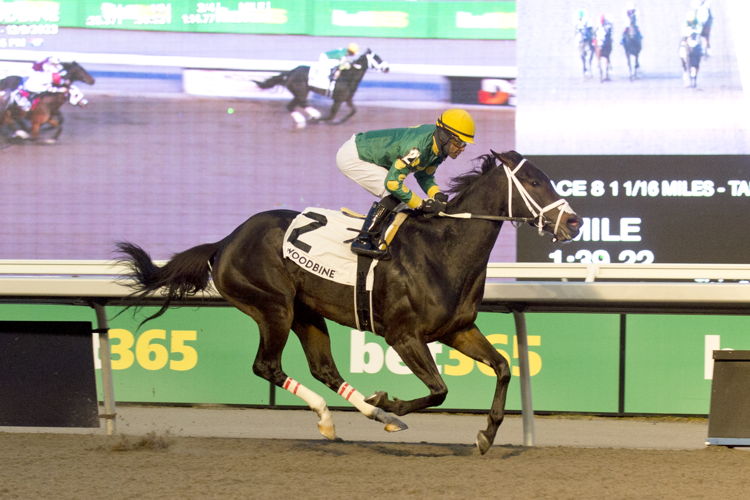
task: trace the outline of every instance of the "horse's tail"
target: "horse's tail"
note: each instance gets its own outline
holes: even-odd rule
[[[284,85],[288,77],[288,72],[284,72],[279,74],[265,80],[261,81],[253,80],[259,88],[264,89],[268,89],[278,85]]]
[[[164,266],[160,267],[155,264],[147,252],[140,247],[128,242],[121,242],[116,245],[119,252],[124,255],[119,262],[126,264],[131,272],[125,276],[131,279],[127,285],[135,291],[128,298],[136,300],[159,290],[164,290],[163,294],[165,298],[159,310],[141,322],[141,325],[164,314],[174,300],[180,300],[204,290],[208,287],[210,275],[210,265],[209,261],[219,248],[220,243],[203,244],[174,255]]]

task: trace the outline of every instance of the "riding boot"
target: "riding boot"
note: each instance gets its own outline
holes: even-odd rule
[[[359,255],[365,255],[377,259],[385,257],[388,252],[384,244],[381,245],[381,235],[385,221],[393,210],[400,202],[391,196],[389,196],[373,204],[365,219],[363,226],[359,234],[354,240],[351,245],[352,252]]]

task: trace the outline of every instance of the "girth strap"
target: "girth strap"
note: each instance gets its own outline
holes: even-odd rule
[[[365,255],[357,255],[357,262],[356,281],[354,289],[354,308],[356,325],[358,330],[374,332],[373,327],[371,293],[367,289],[367,278],[370,268],[373,263],[373,258]]]

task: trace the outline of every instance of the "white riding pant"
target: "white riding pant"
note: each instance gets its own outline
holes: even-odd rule
[[[337,166],[343,174],[353,180],[372,194],[380,198],[386,197],[389,193],[385,187],[385,181],[388,170],[376,164],[365,161],[360,159],[356,146],[354,134],[352,137],[341,146],[336,155],[336,160]]]

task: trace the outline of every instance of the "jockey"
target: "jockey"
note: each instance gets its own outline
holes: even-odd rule
[[[632,26],[635,30],[635,35],[638,40],[642,40],[642,35],[640,31],[638,24],[639,11],[635,6],[634,2],[628,2],[626,5],[626,17],[624,35],[627,33],[628,27]]]
[[[578,9],[576,17],[575,32],[578,37],[578,42],[580,42],[585,36],[587,30],[591,30],[591,25],[589,17],[586,9]]]
[[[348,44],[346,48],[338,48],[321,53],[317,62],[310,67],[308,84],[312,87],[319,88],[326,90],[328,94],[332,93],[337,78],[339,77],[342,70],[350,69],[353,62],[358,56],[360,50],[359,45],[353,42]]]
[[[685,41],[689,38],[694,35],[700,35],[702,31],[702,24],[699,19],[697,11],[694,9],[689,9],[686,14],[685,22],[682,28],[682,40]]]
[[[468,143],[474,144],[475,123],[470,114],[462,109],[448,109],[441,114],[435,124],[425,124],[413,127],[369,131],[355,134],[341,146],[336,156],[337,166],[344,174],[381,200],[373,204],[358,235],[350,246],[354,253],[382,259],[387,253],[387,249],[381,248],[380,236],[385,219],[402,203],[413,209],[417,209],[429,217],[444,211],[449,197],[441,191],[434,178],[437,167],[448,157],[455,159],[462,153]],[[409,173],[414,173],[416,181],[429,198],[424,200],[413,192],[403,183]]]
[[[596,27],[595,36],[596,41],[598,46],[601,46],[605,39],[606,39],[607,33],[611,32],[613,26],[605,14],[601,14],[599,25]]]
[[[23,111],[27,112],[31,109],[32,101],[32,96],[38,94],[45,92],[66,92],[70,84],[65,77],[66,72],[62,64],[58,58],[50,56],[42,60],[35,62],[32,66],[33,71],[21,84],[14,93],[13,97],[16,103]]]
[[[710,0],[694,0],[693,7],[695,10],[695,17],[700,26],[700,34],[705,48],[706,56],[708,56],[708,51],[710,47],[710,41],[708,37],[712,23],[713,18],[710,6]]]

